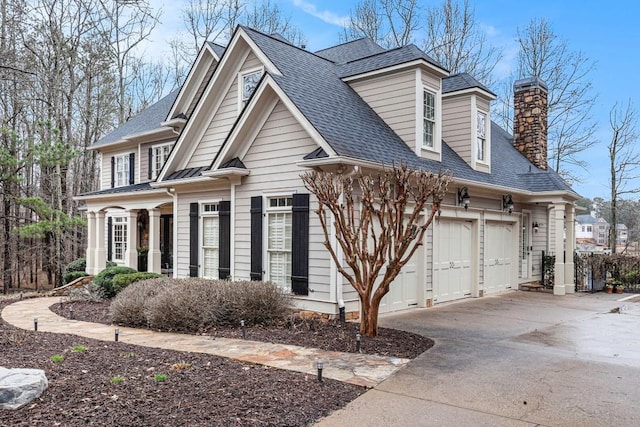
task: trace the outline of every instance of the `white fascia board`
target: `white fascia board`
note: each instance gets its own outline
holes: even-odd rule
[[[212,58],[215,59],[216,55],[210,47],[208,47],[208,43],[205,42],[192,66],[190,71],[177,96],[166,118],[167,121],[180,112],[176,111],[177,107],[185,96],[191,98],[195,95],[201,82],[194,82],[194,80],[199,78],[202,79],[206,73],[210,64],[207,65],[203,64],[205,54],[212,54]]]
[[[384,164],[342,156],[331,156],[329,157],[315,159],[303,160],[296,162],[296,165],[300,167],[305,167],[309,168],[326,166],[331,165],[346,165],[363,167],[369,169],[384,169],[385,165]]]
[[[420,67],[424,68],[428,71],[435,74],[439,77],[445,77],[449,75],[445,70],[435,66],[423,59],[417,59],[412,61],[387,67],[382,68],[361,74],[358,74],[342,78],[342,81],[349,82],[374,77],[383,74],[400,71],[416,67]]]
[[[162,122],[161,121],[161,126],[170,127],[175,129],[184,127],[188,120],[180,118],[175,118]]]
[[[257,47],[242,28],[238,28],[230,42],[211,79],[204,90],[200,101],[196,106],[190,118],[180,136],[166,163],[157,179],[159,183],[167,177],[168,166],[179,161],[178,157],[182,160],[187,161],[192,156],[185,152],[181,157],[177,154],[183,150],[183,145],[189,143],[193,144],[188,152],[192,154],[207,128],[199,129],[198,126],[204,127],[208,125],[218,109],[230,87],[237,71],[227,73],[228,80],[225,85],[220,81],[232,62],[238,60],[238,56],[235,51],[241,39],[249,46],[244,58],[249,55],[249,49],[253,49],[254,54],[263,62],[268,72],[280,72]],[[206,114],[209,120],[200,118],[202,114]],[[210,99],[212,91],[214,98]],[[244,59],[237,63],[244,63]],[[219,89],[214,92],[214,88]],[[213,108],[210,107],[213,102]]]
[[[203,176],[217,178],[222,178],[236,176],[246,176],[250,175],[250,170],[241,168],[230,167],[230,168],[219,169],[217,170],[206,171],[202,173]]]
[[[129,199],[134,197],[141,200],[141,196],[155,196],[159,195],[166,194],[166,191],[162,189],[153,189],[153,188],[149,190],[134,191],[132,192],[123,192],[111,193],[92,195],[82,195],[74,196],[72,200],[81,201],[91,201],[102,200],[106,201],[111,200],[116,200]]]
[[[474,94],[479,95],[490,100],[496,100],[497,96],[485,90],[478,87],[472,87],[474,88],[469,88],[461,90],[451,92],[443,93],[442,96],[443,98],[457,96],[467,94],[473,95]]]

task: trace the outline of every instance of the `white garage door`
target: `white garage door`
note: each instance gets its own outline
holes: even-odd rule
[[[434,302],[437,303],[459,299],[471,296],[472,248],[472,221],[458,221],[441,219],[433,222],[438,229],[434,229],[433,278],[433,286]]]
[[[402,269],[390,286],[388,294],[382,299],[379,311],[381,313],[396,311],[402,310],[417,306],[418,276],[418,267],[421,263],[423,256],[422,247],[420,247],[409,261]],[[384,274],[384,270],[379,277],[382,278]]]
[[[515,234],[515,227],[512,223],[492,222],[487,222],[486,225],[484,243],[484,285],[485,293],[492,293],[505,290],[511,288],[512,272],[513,260],[518,258],[513,258],[513,239],[518,238]]]

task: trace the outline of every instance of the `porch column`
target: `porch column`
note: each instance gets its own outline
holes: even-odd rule
[[[106,268],[106,253],[105,230],[105,211],[99,211],[95,213],[95,259],[93,275],[97,274]]]
[[[575,247],[575,207],[572,205],[567,205],[566,214],[566,236],[565,249],[566,253],[565,270],[565,293],[575,293],[575,280],[574,259],[573,259]]]
[[[161,273],[161,263],[160,240],[160,211],[157,209],[148,209],[149,223],[149,248],[147,265],[148,267],[148,272]]]
[[[129,210],[126,215],[127,219],[127,232],[125,257],[124,261],[126,266],[133,268],[137,270],[138,265],[137,254],[137,246],[138,242],[137,235],[137,210]]]
[[[85,271],[90,275],[94,275],[95,255],[95,240],[96,234],[95,230],[96,226],[96,217],[95,212],[87,211],[87,239],[86,262],[86,267]]]
[[[554,280],[553,295],[565,295],[565,273],[564,252],[565,248],[564,246],[565,204],[554,204],[555,243],[554,248],[555,257],[554,274],[555,278]]]

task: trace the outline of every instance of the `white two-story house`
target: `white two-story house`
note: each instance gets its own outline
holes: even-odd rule
[[[414,45],[386,50],[365,38],[311,53],[278,37],[238,26],[227,47],[207,43],[200,52],[184,85],[94,144],[102,163],[101,189],[76,197],[86,204],[88,223],[87,270],[93,274],[104,269],[107,260],[137,268],[138,251],[148,251],[147,271],[169,272],[175,277],[233,278],[272,281],[293,292],[298,307],[334,315],[343,303],[348,313],[359,311],[357,295],[336,270],[325,247],[314,196],[306,190],[299,175],[310,168],[345,173],[380,170],[382,166],[400,162],[433,171],[448,170],[454,177],[439,216],[425,237],[424,245],[392,285],[380,311],[391,311],[500,292],[540,278],[541,252],[572,254],[576,193],[546,165],[546,86],[537,79],[520,80],[515,86],[515,137],[491,121],[491,105],[497,95],[467,74],[453,75]],[[554,293],[573,292],[572,256],[556,256]]]

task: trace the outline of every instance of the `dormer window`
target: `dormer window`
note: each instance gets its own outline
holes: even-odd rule
[[[486,114],[482,112],[478,111],[477,114],[477,124],[476,153],[476,158],[478,161],[485,162],[486,160],[486,147],[487,149],[486,138],[487,131],[486,129],[487,125]]]
[[[423,93],[423,147],[433,149],[435,145],[436,109],[435,94],[426,90]]]
[[[242,86],[241,91],[241,98],[242,102],[246,102],[250,98],[258,84],[262,76],[262,69],[241,75],[241,82]]]

